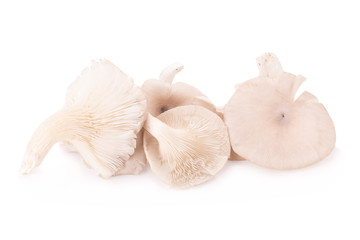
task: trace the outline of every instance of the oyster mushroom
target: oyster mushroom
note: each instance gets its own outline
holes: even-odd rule
[[[175,107],[187,105],[199,105],[204,107],[216,113],[216,108],[205,95],[196,88],[183,82],[179,82],[172,84],[175,75],[183,69],[183,64],[175,63],[165,68],[161,73],[158,80],[156,79],[150,79],[144,82],[142,89],[146,97],[148,105],[148,112],[154,116],[157,116],[162,113],[166,111]]]
[[[200,106],[190,105],[173,108],[163,113],[156,118],[149,114],[144,126],[145,130],[144,139],[144,147],[147,159],[154,173],[163,181],[171,186],[182,187],[194,186],[207,181],[223,168],[230,154],[230,144],[226,126],[219,116],[205,108]]]
[[[146,164],[146,158],[145,153],[143,147],[143,136],[144,130],[142,130],[137,134],[136,141],[136,146],[134,154],[132,154],[130,158],[124,163],[124,167],[119,169],[114,175],[114,176],[118,175],[131,174],[135,175],[141,173],[144,168]],[[68,142],[60,142],[60,147],[65,151],[72,153],[77,153],[77,149],[70,143]],[[89,167],[85,161],[83,162]]]
[[[225,107],[224,118],[229,130],[230,140],[234,151],[241,156],[261,166],[276,169],[292,169],[301,168],[319,161],[329,155],[335,145],[336,138],[334,124],[325,108],[314,95],[304,91],[296,100],[294,96],[305,78],[301,76],[297,76],[283,71],[279,61],[274,54],[267,53],[257,59],[260,76],[238,85],[235,92]]]
[[[97,62],[93,61],[91,66],[83,70],[81,74],[68,88],[65,105],[62,109],[44,121],[34,133],[27,147],[21,167],[20,172],[26,174],[39,165],[53,145],[58,142],[64,142],[72,145],[81,155],[87,165],[95,170],[101,177],[108,178],[119,172],[138,172],[145,163],[140,161],[130,161],[138,141],[137,137],[143,125],[146,115],[146,100],[140,89],[134,85],[133,80],[110,62],[105,59]]]
[[[245,160],[244,158],[235,153],[235,152],[231,146],[231,151],[230,156],[228,160],[232,161],[233,160]],[[225,106],[220,106],[222,107],[216,107],[216,112],[219,117],[223,120],[224,120],[224,110]]]
[[[134,154],[132,154],[128,160],[124,163],[124,167],[119,169],[114,175],[134,174],[138,174],[143,171],[147,162],[143,146],[143,135],[144,131],[143,129],[137,134],[136,141],[136,146]]]

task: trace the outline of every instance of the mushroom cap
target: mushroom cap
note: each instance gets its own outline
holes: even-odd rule
[[[134,174],[138,174],[142,172],[146,164],[146,158],[145,153],[143,147],[143,135],[144,131],[142,129],[137,135],[136,142],[136,146],[135,151],[131,156],[124,164],[124,166],[117,171],[114,175]],[[60,147],[65,151],[73,153],[78,153],[77,149],[70,143],[68,142],[62,142],[61,144],[60,142]],[[83,162],[89,167],[86,161]]]
[[[175,107],[187,105],[199,105],[204,107],[216,113],[216,108],[204,94],[196,88],[188,84],[182,82],[178,82],[174,84],[172,84],[173,79],[177,73],[183,69],[183,65],[179,64],[172,64],[164,69],[160,75],[159,80],[155,79],[150,79],[144,82],[141,88],[145,95],[147,100],[148,106],[148,112],[154,116],[157,116],[162,113],[166,111]]]
[[[137,140],[137,135],[140,131],[143,125],[145,119],[146,105],[146,100],[139,87],[134,84],[133,80],[108,60],[102,60],[97,62],[93,61],[91,66],[85,69],[75,82],[69,86],[66,98],[66,107],[70,109],[75,109],[81,111],[83,119],[81,128],[85,129],[80,136],[71,141],[81,154],[87,156],[84,159],[91,167],[99,171],[100,175],[104,177],[110,177],[126,167],[126,162],[134,153]]]
[[[331,152],[335,145],[335,130],[334,125],[328,113],[323,105],[319,103],[316,97],[307,92],[302,93],[295,101],[294,98],[298,88],[305,79],[301,76],[296,76],[292,74],[284,72],[281,73],[274,71],[271,75],[276,77],[267,76],[263,74],[256,78],[247,81],[237,86],[237,89],[225,107],[224,118],[229,130],[230,140],[234,151],[241,156],[261,166],[276,169],[292,169],[301,168],[314,163],[324,158]]]
[[[141,129],[145,120],[146,100],[140,88],[135,85],[132,79],[108,60],[92,61],[91,66],[83,70],[81,74],[68,88],[65,105],[61,110],[43,122],[35,132],[28,145],[20,172],[27,173],[39,165],[53,144],[57,142],[65,142],[73,145],[83,158],[87,165],[96,170],[101,177],[108,178],[127,167],[126,163],[133,154],[136,146],[137,136]],[[135,164],[128,164],[132,169]]]
[[[245,160],[244,158],[235,153],[232,147],[231,148],[231,152],[228,160],[233,161]],[[217,106],[216,108],[216,112],[219,117],[224,121],[224,110],[225,106],[220,106],[222,107]]]
[[[145,153],[152,170],[161,180],[170,185],[178,187],[187,187],[197,185],[207,181],[212,178],[215,174],[221,170],[229,157],[230,153],[230,144],[226,126],[222,120],[216,114],[201,106],[189,105],[174,108],[163,113],[156,118],[149,116],[145,126],[144,143]],[[161,123],[160,127],[156,124],[150,123],[150,121],[156,121]]]
[[[141,173],[144,169],[146,165],[146,158],[143,146],[143,136],[144,130],[141,130],[137,135],[136,142],[136,146],[134,154],[132,154],[128,160],[124,162],[124,167],[119,169],[115,174],[116,175],[131,174],[137,174]]]

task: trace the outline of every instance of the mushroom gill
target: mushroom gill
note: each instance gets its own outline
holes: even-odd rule
[[[125,171],[128,166],[136,172],[144,163],[139,162],[128,164],[127,162],[133,154],[137,143],[137,136],[143,125],[146,115],[146,100],[140,89],[134,85],[133,80],[113,64],[105,59],[100,61],[93,61],[91,66],[83,70],[80,76],[69,86],[64,107],[41,124],[34,133],[28,145],[20,170],[24,174],[28,173],[34,168],[40,165],[43,159],[54,144],[58,142],[65,142],[71,144],[80,153],[87,165],[94,169],[101,177],[108,178],[120,171]]]

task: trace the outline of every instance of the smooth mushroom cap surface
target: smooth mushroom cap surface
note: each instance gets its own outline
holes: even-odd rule
[[[219,116],[205,108],[200,106],[190,105],[173,108],[163,113],[156,118],[149,115],[144,127],[146,131],[144,135],[144,147],[147,158],[150,165],[155,174],[163,181],[171,186],[182,187],[190,187],[210,180],[215,174],[221,170],[229,157],[230,153],[230,145],[227,130],[225,125]]]
[[[295,99],[296,92],[305,78],[288,73],[282,71],[280,64],[272,61],[278,61],[277,58],[268,58],[268,62],[260,67],[260,76],[238,85],[236,90],[226,106],[224,113],[224,119],[229,131],[232,147],[236,153],[248,160],[265,167],[276,169],[293,169],[305,167],[319,161],[329,155],[335,145],[336,137],[334,125],[326,109],[312,94],[305,92]],[[274,65],[277,70],[272,70]]]
[[[28,145],[20,171],[23,173],[27,173],[40,164],[43,159],[52,146],[57,142],[64,142],[72,144],[82,156],[87,165],[96,170],[100,176],[107,178],[112,176],[126,167],[126,162],[134,152],[137,140],[137,135],[140,131],[146,117],[146,98],[138,87],[134,85],[133,80],[113,64],[105,59],[100,61],[93,61],[91,66],[83,70],[81,74],[68,88],[65,105],[61,110],[43,122],[35,132],[31,140]]]

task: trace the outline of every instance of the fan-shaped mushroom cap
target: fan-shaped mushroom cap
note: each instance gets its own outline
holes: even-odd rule
[[[146,122],[144,126],[145,130],[144,139],[144,147],[147,158],[153,171],[161,180],[170,185],[180,187],[187,187],[196,185],[207,181],[223,168],[230,154],[230,145],[226,127],[221,118],[214,113],[201,106],[188,105],[174,108],[159,115],[158,119],[149,114]]]
[[[133,80],[106,59],[98,62],[93,61],[90,67],[85,69],[79,77],[68,88],[65,107],[43,122],[35,132],[28,145],[20,171],[28,174],[33,168],[38,166],[55,142],[66,142],[72,144],[82,156],[87,164],[98,172],[102,177],[107,178],[128,168],[138,171],[137,165],[143,165],[142,161],[127,163],[128,159],[133,155],[137,140],[137,135],[141,130],[145,118],[146,100],[140,89],[134,85]]]
[[[178,63],[171,65],[167,67],[162,71],[160,75],[159,80],[154,79],[150,79],[144,82],[142,89],[146,97],[148,105],[148,112],[154,116],[157,116],[162,113],[166,111],[175,107],[187,105],[199,105],[204,107],[216,113],[216,108],[204,94],[194,87],[183,82],[179,82],[172,84],[175,75],[183,69],[183,65]]]
[[[257,59],[260,71],[260,76],[238,85],[236,91],[229,101],[225,108],[224,117],[229,130],[230,139],[234,151],[241,156],[261,166],[277,169],[292,169],[304,167],[320,160],[327,156],[335,146],[335,129],[332,121],[324,106],[312,94],[305,92],[294,100],[297,89],[306,78],[288,73],[282,71],[281,65],[274,54],[266,54]]]

